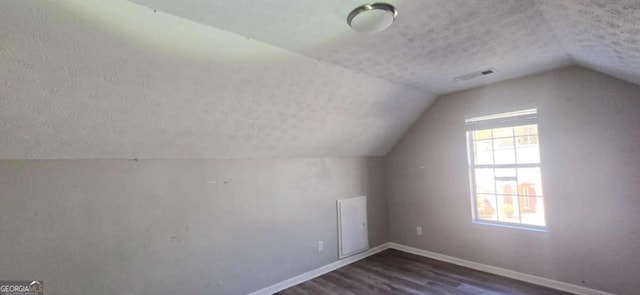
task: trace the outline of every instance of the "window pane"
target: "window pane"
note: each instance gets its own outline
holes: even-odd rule
[[[538,132],[537,128],[538,129],[536,124],[532,124],[534,125],[530,125],[520,126],[514,127],[515,133],[516,136],[520,135],[537,134]]]
[[[509,177],[514,179],[511,179],[515,181],[517,176],[516,173],[516,169],[514,168],[496,168],[495,171],[495,176],[499,178],[502,178]]]
[[[519,136],[515,137],[516,141],[516,145],[523,146],[537,145],[537,136],[535,135],[528,135],[526,136]]]
[[[495,185],[496,183],[496,186],[497,194],[502,195],[515,196],[517,195],[516,186],[517,188],[517,183],[515,180],[511,181],[506,181],[496,180]]]
[[[493,164],[493,160],[492,141],[488,140],[484,140],[480,141],[474,141],[475,161],[476,164]]]
[[[473,139],[476,140],[491,139],[491,129],[486,129],[484,130],[473,131]]]
[[[475,169],[476,191],[478,193],[495,193],[494,173],[493,169]]]
[[[477,196],[477,202],[476,200],[477,210],[477,218],[480,220],[488,220],[497,221],[496,204],[496,199],[495,195],[481,195],[483,194]]]
[[[516,137],[517,162],[521,164],[534,163],[540,163],[540,159],[538,141],[538,136],[526,136]]]
[[[501,221],[513,223],[520,223],[519,208],[518,202],[518,198],[514,196],[503,196],[497,195],[498,207],[498,220]]]
[[[506,128],[502,128],[494,129],[492,130],[492,134],[493,138],[506,137],[512,137],[513,135],[513,129],[512,127],[508,127]]]
[[[519,195],[525,196],[543,196],[540,167],[536,167],[534,168],[518,168]]]
[[[494,139],[493,142],[494,146],[495,162],[497,164],[515,164],[515,153],[514,142],[513,138],[504,138],[500,139]]]
[[[541,226],[545,226],[544,207],[544,202],[542,197],[520,197],[521,215],[523,225],[524,224],[534,225]]]

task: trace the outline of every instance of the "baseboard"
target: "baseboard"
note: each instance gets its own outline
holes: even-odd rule
[[[267,287],[248,294],[250,295],[270,295],[314,278],[342,267],[367,257],[388,249],[390,247],[389,243],[383,244],[365,251],[348,257],[323,266],[305,273],[286,280]]]
[[[389,248],[446,262],[466,267],[493,274],[539,285],[562,291],[584,295],[611,295],[613,294],[602,291],[581,286],[558,281],[550,279],[514,271],[497,267],[458,258],[424,250],[391,242],[389,244]]]
[[[562,291],[583,295],[612,295],[614,294],[581,286],[532,275],[475,262],[412,247],[396,243],[390,242],[378,246],[346,258],[326,265],[259,290],[248,294],[251,295],[269,295],[275,293],[330,272],[337,269],[388,249],[393,249],[458,265],[485,272],[502,276]]]

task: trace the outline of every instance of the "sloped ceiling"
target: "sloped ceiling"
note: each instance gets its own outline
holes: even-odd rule
[[[23,1],[0,1],[0,158],[243,158],[247,157],[384,155],[433,100],[434,96],[570,65],[578,64],[640,85],[640,2],[636,0],[390,0],[401,12],[392,28],[376,35],[356,34],[346,24],[345,17],[351,9],[367,1],[357,0],[262,0],[153,0],[111,1],[87,0]],[[491,67],[497,70],[495,75],[457,83],[452,78]]]
[[[299,1],[279,0],[262,1],[244,0],[229,1],[221,0],[131,0],[154,9],[158,9],[298,52],[308,56],[401,84],[415,86],[438,94],[442,94],[575,64],[591,68],[634,83],[640,83],[640,1],[636,0],[421,0],[412,1],[386,0],[398,7],[399,15],[395,24],[384,32],[373,35],[356,34],[347,27],[345,19],[350,10],[369,1],[355,0]],[[490,67],[498,69],[496,75],[466,82],[454,82],[452,78]]]
[[[125,1],[31,1],[11,0],[0,2],[0,159],[85,158],[225,158],[384,155],[434,99],[434,95],[414,88],[396,84],[313,59],[270,45]]]
[[[146,6],[217,27],[298,52],[302,54],[400,84],[411,85],[439,94],[451,92],[489,83],[553,69],[571,64],[572,60],[555,36],[544,16],[532,0],[442,0],[388,1],[396,6],[399,12],[398,18],[392,27],[380,33],[371,35],[355,33],[346,23],[346,17],[352,9],[366,2],[361,0],[298,1],[282,0],[259,1],[247,0],[226,1],[222,0],[132,0]],[[452,78],[485,69],[490,67],[496,68],[498,73],[490,77],[464,82],[456,82]]]
[[[636,84],[640,84],[640,0],[634,0],[561,0],[536,0],[539,6],[549,21],[562,44],[578,64]]]

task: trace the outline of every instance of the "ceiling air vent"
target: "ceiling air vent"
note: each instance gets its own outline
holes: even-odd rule
[[[465,81],[473,79],[479,77],[488,75],[493,74],[496,72],[495,69],[491,68],[472,73],[457,77],[454,78],[454,80],[459,81]]]

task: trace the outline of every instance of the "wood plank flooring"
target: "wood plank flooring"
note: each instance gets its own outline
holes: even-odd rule
[[[478,271],[464,267],[395,250],[389,249],[316,278],[305,282],[277,293],[283,295],[336,294],[354,295],[359,294],[409,294],[413,295],[426,294],[494,295],[503,294],[515,295],[523,294],[549,295],[554,294],[571,294],[495,275]]]

